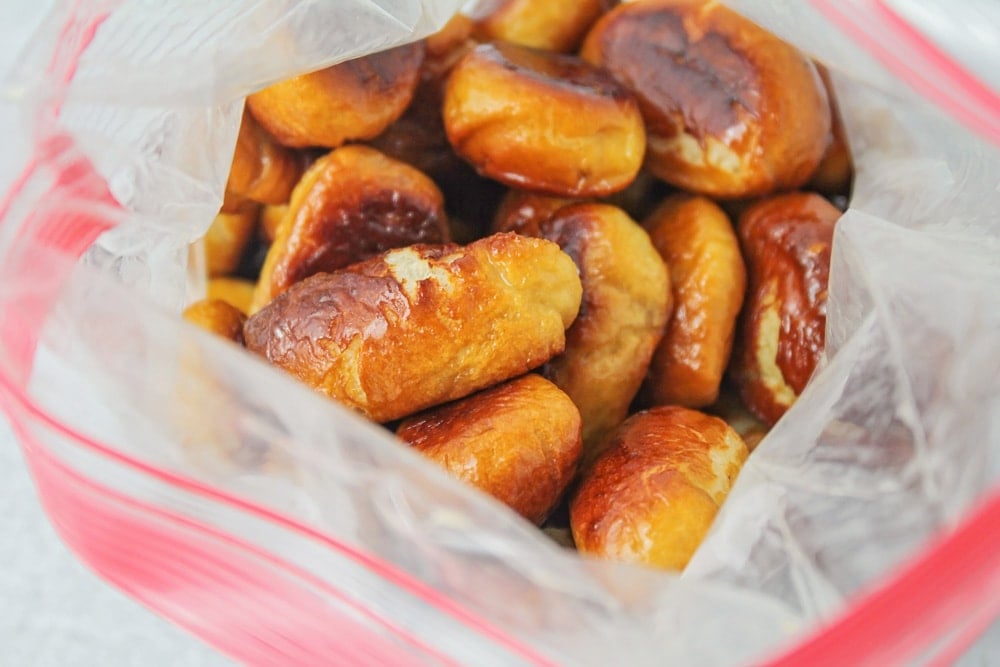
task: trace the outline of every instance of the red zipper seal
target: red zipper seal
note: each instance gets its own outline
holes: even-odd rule
[[[814,8],[833,23],[855,43],[871,54],[890,72],[909,85],[917,92],[996,145],[1000,147],[1000,95],[967,70],[938,46],[896,13],[881,0],[855,0],[851,3],[840,0],[809,0]],[[900,45],[904,48],[893,48],[887,45]]]
[[[840,667],[844,665],[880,667],[905,663],[956,631],[952,644],[944,646],[939,659],[955,658],[967,648],[1000,612],[1000,491],[995,491],[953,531],[941,535],[912,561],[873,590],[855,599],[852,605],[836,621],[815,631],[812,637],[766,664],[772,667]]]

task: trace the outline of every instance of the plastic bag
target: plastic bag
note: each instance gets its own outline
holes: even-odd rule
[[[831,278],[826,358],[803,397],[753,454],[703,547],[682,577],[583,559],[561,549],[499,504],[457,483],[374,427],[243,352],[181,322],[176,313],[201,287],[186,269],[187,245],[205,231],[220,203],[245,93],[275,80],[428,34],[461,5],[457,0],[388,0],[178,3],[166,8],[106,0],[89,0],[55,12],[7,88],[24,96],[35,156],[0,210],[0,396],[26,452],[41,498],[63,539],[98,573],[239,660],[254,663],[337,662],[503,664],[732,664],[763,659],[835,615],[867,589],[909,593],[922,600],[925,635],[907,635],[916,619],[880,618],[865,628],[868,657],[908,658],[951,631],[971,640],[999,610],[983,596],[956,604],[947,590],[928,600],[926,580],[892,573],[963,518],[983,540],[990,503],[969,514],[1000,473],[1000,310],[994,287],[1000,277],[1000,157],[993,147],[932,108],[826,22],[831,6],[741,0],[730,4],[823,60],[832,70],[858,170],[851,208],[838,225]],[[915,565],[955,553],[958,534]],[[982,558],[981,567],[1000,572],[1000,559]]]

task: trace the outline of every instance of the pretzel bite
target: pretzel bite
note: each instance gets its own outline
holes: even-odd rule
[[[577,549],[581,552],[608,559],[642,564],[665,569],[682,570],[704,538],[748,455],[747,448],[737,434],[721,419],[679,406],[660,406],[631,416],[614,432],[608,449],[584,475],[570,506],[570,523]]]
[[[220,210],[221,213],[237,213],[247,206],[252,205],[251,201],[242,195],[235,193],[227,188],[224,192],[223,201]]]
[[[608,74],[572,56],[553,54],[504,43],[482,44],[467,54],[454,68],[446,84],[443,111],[446,132],[454,150],[482,174],[513,187],[565,197],[602,196],[625,188],[635,177],[641,165],[646,141],[643,125],[634,97]]]
[[[489,13],[476,21],[474,34],[483,41],[505,41],[529,47],[564,53],[575,51],[581,40],[602,11],[601,0],[504,0]]]
[[[284,145],[294,147],[322,146],[335,149],[346,141],[372,139],[401,115],[412,98],[417,83],[425,48],[421,41],[345,62],[328,68],[280,82],[247,97],[247,106],[260,125]]]
[[[220,300],[230,304],[245,314],[249,313],[255,287],[253,282],[241,278],[220,277],[210,279],[207,284],[206,298]]]
[[[737,317],[744,299],[746,272],[738,241],[727,216],[716,204],[706,198],[687,195],[676,195],[667,199],[644,223],[654,245],[669,267],[674,303],[674,310],[663,339],[656,349],[643,388],[643,401],[648,405],[672,404],[690,407],[702,407],[715,402],[730,355]]]
[[[398,427],[397,436],[460,479],[495,497],[532,522],[540,525],[553,509],[576,472],[581,450],[581,425],[579,412],[569,397],[549,381],[535,374],[528,374],[405,420]]]
[[[764,200],[746,210],[739,222],[738,232],[748,267],[749,287],[731,367],[732,376],[745,404],[766,424],[773,425],[794,402],[806,385],[824,349],[827,291],[834,226],[842,213],[821,196],[813,193],[791,193]]]
[[[241,344],[243,341],[242,330],[247,317],[234,306],[224,301],[217,299],[204,299],[190,305],[182,314],[184,319],[207,331]]]
[[[565,206],[579,202],[579,200],[563,198],[537,194],[520,190],[510,189],[501,201],[495,212],[492,227],[494,232],[512,231],[531,236],[541,236],[540,225],[552,217],[557,211]]]
[[[853,178],[853,163],[847,143],[846,133],[838,116],[833,123],[832,141],[809,183],[809,187],[826,194],[835,195],[844,195],[850,191]]]
[[[450,240],[442,196],[433,181],[407,164],[388,158],[372,148],[352,144],[333,151],[313,164],[296,187],[284,218],[279,226],[261,272],[253,304],[255,311],[296,282],[316,273],[333,271],[389,249],[419,243],[440,243]]]
[[[320,273],[298,283],[248,320],[245,330],[247,347],[329,396],[379,422],[400,418],[437,404],[457,399],[535,368],[565,349],[565,332],[579,310],[582,289],[575,265],[553,242],[510,234],[493,235],[462,248],[452,244],[434,246],[418,245],[392,250],[334,273]]]
[[[288,203],[279,205],[266,205],[261,208],[259,215],[259,221],[260,229],[264,239],[269,243],[273,243],[277,236],[277,231],[280,224],[286,215],[288,210]]]
[[[543,366],[543,374],[569,395],[579,409],[583,420],[584,466],[596,456],[606,434],[625,419],[631,402],[639,389],[654,350],[661,339],[671,308],[670,284],[666,266],[643,229],[618,208],[606,204],[584,203],[561,208],[549,219],[539,225],[540,235],[558,244],[577,263],[583,287],[583,299],[579,315],[567,334],[566,351]]]
[[[281,204],[286,203],[303,170],[303,161],[296,153],[279,144],[262,129],[248,112],[244,110],[226,190],[244,198],[263,204]]]
[[[233,273],[238,267],[255,231],[259,206],[252,202],[245,202],[236,212],[230,213],[220,212],[215,218],[201,241],[204,249],[206,270],[209,277],[221,276]]]
[[[846,133],[839,110],[834,90],[827,69],[818,65],[817,69],[825,86],[830,103],[832,123],[832,140],[809,183],[809,187],[829,195],[841,195],[849,193],[853,176],[853,161],[849,150]]]
[[[470,18],[462,14],[455,14],[440,31],[429,36],[424,40],[425,46],[425,56],[421,73],[422,82],[441,83],[450,70],[466,52],[475,46],[477,42],[472,35],[476,23]]]
[[[604,67],[637,95],[646,125],[648,138],[647,167],[660,178],[686,190],[722,198],[757,196],[803,185],[816,168],[830,140],[830,111],[827,96],[813,64],[794,48],[716,2],[697,0],[651,0],[624,4],[605,15],[588,34],[580,55],[587,61]]]

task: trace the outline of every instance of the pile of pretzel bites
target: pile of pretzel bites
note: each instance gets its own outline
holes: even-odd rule
[[[540,526],[569,528],[573,545],[582,552],[671,569],[683,568],[710,526],[751,448],[797,399],[823,351],[827,281],[833,230],[851,186],[852,168],[832,97],[816,65],[796,49],[713,1],[645,0],[618,5],[597,0],[505,0],[481,17],[456,16],[441,32],[421,41],[280,82],[249,96],[222,210],[202,242],[209,278],[208,297],[185,310],[187,319],[236,342],[343,405],[393,430],[400,440]]]

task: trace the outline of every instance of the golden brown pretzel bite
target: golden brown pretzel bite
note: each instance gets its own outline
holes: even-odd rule
[[[510,186],[566,197],[602,196],[625,188],[637,175],[646,145],[643,124],[633,95],[604,72],[572,56],[559,55],[504,43],[480,45],[465,56],[453,69],[446,84],[443,113],[448,138],[456,152],[472,164],[482,174]]]
[[[246,317],[243,313],[230,303],[217,299],[208,298],[191,304],[182,314],[184,319],[207,331],[241,344],[243,341],[242,332]]]
[[[286,215],[288,208],[288,203],[280,205],[266,205],[261,208],[258,219],[261,232],[264,240],[268,243],[273,243],[277,236],[278,227]]]
[[[848,145],[846,132],[828,70],[824,67],[816,66],[819,72],[826,88],[831,107],[832,129],[832,140],[809,183],[809,187],[829,195],[845,195],[849,193],[854,173],[853,162]]]
[[[227,302],[245,315],[249,313],[255,287],[253,282],[241,278],[220,277],[210,279],[207,284],[206,299],[215,299]]]
[[[477,20],[475,24],[475,35],[483,41],[506,41],[533,48],[566,53],[574,51],[592,24],[602,12],[601,0],[504,0],[487,15]]]
[[[812,175],[830,140],[830,110],[825,91],[813,64],[793,47],[716,2],[696,0],[651,0],[624,4],[605,15],[588,34],[581,53],[585,60],[605,67],[637,96],[646,124],[648,140],[647,165],[659,178],[690,191],[725,198],[749,197],[801,186]]]
[[[247,347],[320,391],[377,421],[390,421],[465,395],[534,369],[565,348],[565,330],[577,315],[582,289],[575,265],[553,242],[510,234],[493,235],[462,248],[454,245],[414,246],[392,250],[337,272],[317,274],[298,283],[250,318],[244,330]]]
[[[688,407],[703,407],[715,401],[730,357],[737,318],[744,299],[746,272],[738,240],[725,213],[709,199],[688,195],[674,195],[666,200],[644,223],[653,243],[669,267],[674,301],[674,309],[664,337],[656,349],[643,389],[643,401],[648,405],[676,404]]]
[[[247,106],[259,124],[284,145],[294,147],[322,146],[334,149],[347,141],[374,138],[402,114],[412,97],[417,84],[424,48],[421,41],[345,62],[328,68],[280,82],[247,97]]]
[[[706,534],[747,457],[747,449],[738,435],[721,419],[678,406],[661,406],[631,416],[613,434],[609,448],[584,475],[570,506],[570,521],[575,543],[579,551],[605,558],[676,570],[683,569]]]
[[[646,373],[650,359],[663,334],[671,307],[670,281],[664,262],[641,227],[618,208],[606,204],[582,203],[561,208],[553,216],[539,224],[539,235],[558,244],[577,263],[583,287],[583,299],[579,316],[567,332],[566,351],[543,366],[543,374],[569,395],[579,409],[583,420],[584,466],[598,454],[606,434],[623,421]]]
[[[440,87],[448,73],[463,55],[478,43],[472,36],[474,22],[468,16],[457,14],[439,31],[425,38],[425,58],[422,66],[421,77],[423,84],[430,84],[431,90],[437,90],[439,102],[440,100]]]
[[[442,195],[432,180],[409,165],[392,159],[367,146],[351,145],[333,151],[313,164],[297,186],[262,269],[254,301],[255,311],[297,282],[315,273],[333,271],[391,248],[406,246],[415,243],[440,243],[450,240]]]
[[[241,195],[235,193],[228,189],[225,189],[223,200],[220,210],[221,213],[238,213],[246,206],[254,203]]]
[[[214,219],[201,242],[204,248],[206,272],[210,278],[233,273],[237,268],[252,238],[256,227],[259,205],[253,202],[246,201],[233,213],[220,212]]]
[[[286,203],[304,168],[304,161],[301,156],[279,144],[261,128],[250,113],[245,110],[239,131],[237,143],[227,185],[227,193],[263,204],[277,205]]]
[[[548,516],[575,474],[581,452],[580,415],[572,401],[555,385],[535,374],[529,374],[404,420],[398,427],[396,435],[454,475],[500,500],[530,521],[539,524]]]
[[[749,287],[731,367],[733,379],[746,405],[768,425],[773,425],[794,402],[804,388],[823,352],[825,340],[826,304],[832,241],[835,224],[842,213],[822,197],[812,193],[791,193],[764,200],[747,209],[740,219],[738,230],[748,269]]]

